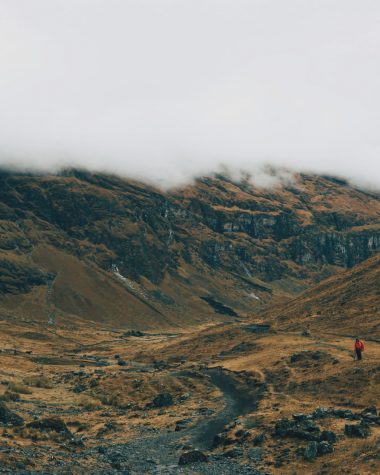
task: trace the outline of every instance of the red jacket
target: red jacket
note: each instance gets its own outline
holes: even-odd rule
[[[360,340],[357,342],[355,342],[355,350],[359,350],[364,351],[364,343]]]

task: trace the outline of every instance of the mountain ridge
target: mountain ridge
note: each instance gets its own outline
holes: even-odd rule
[[[380,249],[380,195],[360,190],[343,181],[328,177],[299,174],[292,181],[270,189],[260,189],[245,181],[238,182],[220,175],[198,179],[193,185],[165,192],[148,185],[114,176],[72,170],[56,175],[41,175],[6,173],[0,174],[0,220],[2,232],[0,236],[0,304],[13,311],[34,304],[35,315],[66,315],[91,318],[105,322],[143,327],[147,326],[189,324],[215,318],[230,318],[229,312],[216,313],[215,308],[225,307],[242,317],[261,312],[266,306],[294,296],[319,281],[345,268],[349,268],[365,260]]]

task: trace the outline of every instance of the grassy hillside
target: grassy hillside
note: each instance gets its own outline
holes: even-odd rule
[[[380,248],[380,199],[378,194],[361,191],[340,180],[327,177],[297,175],[291,182],[266,190],[255,187],[248,182],[237,182],[222,176],[199,179],[192,185],[179,190],[165,192],[144,184],[116,177],[71,170],[58,176],[17,175],[4,172],[0,174],[0,306],[21,316],[28,314],[44,322],[68,318],[83,318],[111,325],[122,325],[139,328],[196,324],[208,320],[223,320],[256,314],[268,306],[292,297],[324,278],[351,267],[368,258]]]

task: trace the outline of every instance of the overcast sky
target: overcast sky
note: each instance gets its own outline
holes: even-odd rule
[[[232,168],[253,170],[260,163],[289,166],[299,169],[338,174],[380,186],[380,0],[0,0],[0,165],[10,164],[26,167],[84,166],[141,178],[176,182],[195,174],[209,173],[223,163]]]

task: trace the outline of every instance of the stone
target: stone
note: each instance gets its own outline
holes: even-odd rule
[[[24,424],[24,419],[20,416],[14,412],[9,409],[8,408],[3,402],[0,402],[0,422],[7,425],[20,426]]]
[[[288,435],[293,426],[292,422],[287,419],[282,419],[278,421],[277,421],[275,425],[275,434],[281,437],[284,437]]]
[[[310,416],[306,414],[300,413],[296,413],[292,415],[292,416],[295,421],[302,421],[306,420],[311,419],[311,416]]]
[[[68,437],[72,437],[72,434],[68,428],[63,420],[57,417],[46,417],[48,418],[39,419],[35,421],[30,422],[27,426],[28,427],[41,430],[42,431],[53,431],[61,434]]]
[[[264,454],[264,449],[261,447],[256,447],[249,449],[248,456],[251,460],[258,461],[256,462],[261,461]]]
[[[377,408],[375,406],[371,406],[369,407],[364,409],[361,414],[364,415],[370,414],[376,416],[378,415]]]
[[[265,441],[266,437],[265,433],[263,431],[262,433],[257,435],[253,440],[253,445],[256,446],[260,445]]]
[[[153,407],[159,408],[173,405],[174,401],[172,395],[169,393],[159,393],[154,399],[152,403]]]
[[[347,436],[352,437],[365,438],[369,436],[370,435],[370,431],[369,427],[365,424],[351,424],[353,425],[347,424],[346,423],[344,431]]]
[[[243,450],[237,447],[233,447],[235,448],[230,449],[222,454],[224,456],[222,457],[231,458],[235,458],[239,457],[243,455]]]
[[[183,453],[180,457],[178,464],[181,465],[187,465],[197,463],[203,463],[208,461],[208,459],[206,455],[202,452],[198,450],[191,450],[191,451]]]
[[[190,398],[190,393],[185,393],[181,395],[179,399],[180,402],[183,402]]]
[[[141,337],[145,336],[145,333],[142,332],[137,330],[129,330],[131,331],[124,332],[123,335],[125,337]]]
[[[226,443],[227,435],[222,433],[218,434],[216,434],[213,440],[213,444],[212,445],[213,447],[217,447],[221,445],[225,445]]]
[[[125,366],[127,365],[126,361],[120,358],[119,358],[117,362],[118,365],[121,366]]]
[[[308,461],[312,461],[313,460],[317,457],[318,453],[318,446],[317,442],[313,441],[310,441],[304,451],[304,459]]]
[[[319,418],[324,418],[329,416],[330,414],[331,416],[331,411],[327,408],[321,407],[317,407],[312,414],[312,417],[316,419]]]
[[[319,441],[320,428],[316,424],[313,420],[306,419],[299,421],[290,421],[287,419],[282,419],[276,423],[275,428],[275,434],[281,437],[286,437],[286,436],[298,438],[302,440]]]
[[[318,455],[323,455],[334,452],[334,448],[332,444],[327,441],[323,441],[317,444],[319,445],[317,447]]]
[[[320,436],[320,441],[326,441],[330,443],[335,443],[337,439],[337,438],[336,434],[332,431],[331,431],[326,430],[322,432]]]
[[[358,414],[354,414],[351,410],[341,409],[333,409],[332,412],[332,416],[333,414],[336,418],[337,417],[350,420],[360,420],[360,416]]]

